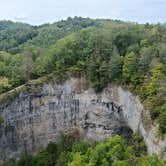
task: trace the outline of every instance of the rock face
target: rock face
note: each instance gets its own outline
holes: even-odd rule
[[[38,92],[29,93],[21,92],[17,97],[12,100],[4,102],[2,108],[1,115],[4,121],[0,129],[0,160],[6,160],[13,157],[18,157],[22,151],[29,150],[27,151],[33,152],[38,148],[42,146],[46,146],[49,141],[56,141],[60,133],[60,132],[69,133],[75,130],[79,131],[79,135],[86,139],[99,140],[118,134],[127,137],[131,135],[131,131],[139,131],[143,137],[148,147],[149,154],[155,152],[160,154],[163,153],[163,149],[166,144],[166,139],[158,141],[155,135],[158,127],[152,126],[147,130],[144,125],[143,120],[143,116],[146,112],[143,107],[138,98],[122,88],[117,86],[108,86],[101,94],[96,94],[93,89],[86,85],[86,81],[83,79],[76,79],[72,78],[64,83],[59,85],[55,83],[46,83],[41,86]]]
[[[144,139],[145,143],[147,146],[148,154],[151,154],[156,153],[160,155],[165,157],[166,155],[165,151],[166,145],[166,136],[162,138],[159,138],[158,133],[158,124],[155,124],[157,123],[151,121],[148,111],[146,111],[140,101],[138,96],[133,95],[132,93],[127,90],[125,90],[121,87],[115,86],[109,86],[109,87],[105,89],[102,93],[102,100],[105,101],[109,101],[113,102],[116,106],[120,107],[122,111],[122,115],[123,119],[128,127],[134,132],[138,132],[137,131],[141,134]]]

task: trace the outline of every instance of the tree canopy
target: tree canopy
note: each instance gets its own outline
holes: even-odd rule
[[[102,91],[109,83],[117,83],[127,87],[136,94],[140,96],[145,105],[146,109],[150,111],[151,118],[159,123],[160,133],[165,134],[165,124],[164,119],[166,118],[165,99],[166,93],[165,89],[166,79],[166,26],[159,24],[149,25],[151,24],[140,25],[135,23],[131,23],[114,20],[94,19],[75,17],[52,24],[46,24],[39,26],[33,26],[21,23],[14,23],[10,21],[0,21],[0,93],[4,92],[25,83],[29,80],[37,78],[54,72],[66,74],[69,73],[74,76],[78,77],[84,75],[90,81],[93,88],[98,92]]]
[[[134,134],[132,139],[127,143],[125,141],[122,137],[118,136],[114,136],[113,138],[109,138],[103,141],[99,142],[87,142],[70,135],[62,135],[59,142],[55,143],[49,143],[46,148],[39,149],[36,155],[32,156],[26,152],[22,154],[20,160],[12,160],[6,163],[6,166],[64,166],[131,166],[129,165],[136,166],[165,166],[166,162],[158,156],[154,154],[150,156],[147,156],[146,147],[142,139],[138,134]]]

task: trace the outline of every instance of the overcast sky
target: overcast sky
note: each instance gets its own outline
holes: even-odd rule
[[[102,18],[117,19],[137,22],[142,23],[148,22],[152,23],[161,22],[166,22],[166,0],[0,0],[0,20],[6,19],[9,20],[25,22],[32,24],[40,24],[44,23],[53,22],[69,17],[78,16],[96,18]]]

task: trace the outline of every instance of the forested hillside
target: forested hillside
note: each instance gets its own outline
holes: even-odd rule
[[[159,123],[159,134],[162,135],[166,133],[166,59],[166,27],[160,24],[154,25],[147,24],[143,25],[119,21],[95,19],[97,20],[76,17],[52,24],[46,24],[39,26],[33,26],[21,23],[14,23],[10,21],[0,21],[0,93],[2,93],[27,82],[29,80],[33,79],[53,73],[65,76],[69,74],[77,77],[84,76],[88,78],[96,92],[100,92],[109,83],[113,83],[120,84],[127,87],[135,93],[139,95],[143,102],[146,109],[150,111],[151,118]]]

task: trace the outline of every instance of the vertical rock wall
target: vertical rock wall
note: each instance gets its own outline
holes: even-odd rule
[[[158,124],[150,119],[149,112],[146,110],[144,108],[140,101],[138,96],[133,95],[132,93],[127,90],[125,90],[121,87],[115,86],[109,86],[109,87],[105,89],[102,93],[103,101],[108,101],[108,100],[116,104],[122,111],[123,119],[128,127],[134,132],[139,132],[142,136],[147,146],[148,152],[150,154],[156,153],[162,155],[162,156],[166,156],[165,147],[166,149],[166,136],[160,137],[159,138],[158,131]]]
[[[17,97],[12,100],[4,102],[1,106],[2,107],[1,116],[3,117],[4,121],[0,129],[0,159],[5,160],[14,157],[19,157],[21,152],[27,150],[33,153],[38,148],[42,146],[46,146],[49,141],[56,141],[60,133],[60,132],[69,133],[75,130],[77,130],[80,136],[86,139],[99,140],[118,134],[127,137],[131,135],[130,128],[134,131],[140,131],[148,147],[149,154],[155,152],[160,154],[163,153],[163,148],[165,147],[166,139],[161,140],[156,138],[157,126],[152,126],[147,130],[143,122],[143,116],[146,112],[143,107],[138,98],[122,88],[115,86],[109,86],[100,94],[96,94],[93,89],[86,86],[85,85],[86,80],[73,78],[60,85],[53,83],[46,83],[39,87],[39,91],[30,93],[25,92],[21,92]]]
[[[0,129],[0,159],[5,160],[14,157],[19,157],[21,152],[27,150],[33,153],[38,148],[42,146],[46,146],[49,141],[55,142],[59,136],[60,132],[67,133],[73,132],[75,129],[84,139],[100,140],[117,134],[125,136],[130,136],[131,132],[126,126],[117,107],[111,102],[107,102],[101,101],[101,97],[94,92],[93,89],[89,89],[85,90],[83,84],[80,80],[76,79],[71,79],[63,84],[59,85],[51,83],[45,83],[43,86],[39,87],[40,91],[29,93],[25,92],[21,92],[18,97],[10,101],[6,101],[3,105],[1,116],[3,117],[4,121]]]

